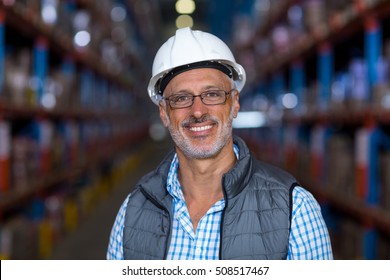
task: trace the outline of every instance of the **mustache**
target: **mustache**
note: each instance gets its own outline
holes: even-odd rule
[[[192,124],[199,124],[205,122],[210,121],[216,124],[220,121],[215,117],[213,117],[209,115],[204,115],[199,118],[192,116],[182,122],[182,127],[184,127],[188,126]]]

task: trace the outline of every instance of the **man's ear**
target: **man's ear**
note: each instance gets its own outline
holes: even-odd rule
[[[236,118],[240,109],[239,96],[239,91],[236,91],[234,95],[234,110],[233,117]]]
[[[164,126],[165,127],[167,128],[169,123],[167,111],[166,113],[166,104],[165,100],[161,100],[159,103],[159,112],[160,118]]]

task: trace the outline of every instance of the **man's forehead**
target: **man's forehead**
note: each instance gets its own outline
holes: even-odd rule
[[[202,68],[198,69],[194,69],[181,73],[172,79],[168,84],[166,88],[165,93],[180,90],[180,91],[205,90],[214,88],[215,89],[225,89],[227,85],[233,84],[233,80],[219,70],[208,68]]]

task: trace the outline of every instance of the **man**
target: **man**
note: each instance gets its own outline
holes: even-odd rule
[[[157,52],[153,65],[153,73],[148,88],[149,95],[154,103],[159,106],[161,121],[168,128],[176,147],[162,162],[158,168],[142,178],[121,206],[112,230],[106,259],[329,259],[333,259],[329,235],[318,204],[311,194],[301,187],[291,175],[277,168],[256,160],[251,155],[244,141],[232,134],[232,122],[240,109],[239,95],[245,83],[245,71],[235,60],[229,48],[218,38],[208,33],[184,28],[178,30]]]

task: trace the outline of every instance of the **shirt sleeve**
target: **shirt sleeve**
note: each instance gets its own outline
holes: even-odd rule
[[[122,260],[124,259],[123,250],[123,235],[124,223],[126,211],[127,206],[130,195],[129,195],[122,204],[119,210],[113,225],[111,232],[106,256],[107,260]]]
[[[311,193],[301,187],[295,187],[293,191],[293,204],[291,226],[288,255],[287,259],[294,260],[328,260],[333,259],[333,255],[328,230],[322,215],[320,206]]]

